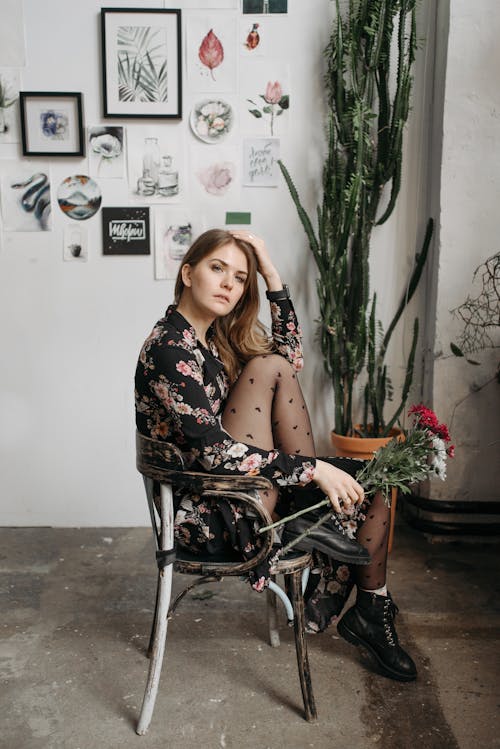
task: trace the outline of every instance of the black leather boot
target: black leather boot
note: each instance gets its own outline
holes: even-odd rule
[[[340,562],[359,565],[370,564],[371,558],[364,546],[345,535],[343,527],[336,520],[334,511],[332,509],[331,518],[305,536],[294,548],[303,551],[312,551],[316,549],[325,553]],[[286,523],[281,540],[283,546],[294,540],[308,529],[329,511],[329,505],[324,505],[308,512]],[[326,497],[319,489],[310,489],[302,488],[293,492],[292,508],[296,510],[306,508],[319,502]],[[282,515],[286,515],[280,507]]]
[[[357,594],[356,604],[347,611],[337,625],[338,633],[350,643],[363,646],[373,655],[380,667],[382,673],[390,678],[401,681],[411,681],[416,679],[417,673],[416,667],[410,656],[400,647],[394,623],[395,614],[399,611],[388,593],[387,597],[358,589]]]

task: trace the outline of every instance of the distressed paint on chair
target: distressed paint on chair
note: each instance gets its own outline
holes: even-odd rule
[[[272,523],[269,514],[258,498],[258,490],[272,486],[264,477],[225,477],[183,470],[182,456],[175,446],[137,434],[137,467],[144,479],[153,528],[157,545],[159,563],[158,584],[154,619],[149,650],[151,660],[142,708],[136,731],[140,736],[145,734],[151,721],[158,689],[167,633],[172,579],[172,560],[167,553],[173,549],[173,486],[188,486],[195,492],[207,497],[222,496],[241,502],[265,525]],[[311,682],[305,635],[303,592],[304,571],[309,569],[312,560],[307,552],[278,561],[271,569],[272,580],[278,574],[283,574],[290,597],[287,612],[293,619],[298,669],[306,721],[316,720],[316,711]],[[271,552],[273,541],[272,530],[261,535],[262,547],[253,559],[239,562],[193,558],[188,554],[182,555],[182,548],[174,561],[175,570],[182,573],[203,575],[199,582],[219,581],[224,576],[239,576],[258,564]],[[269,636],[272,647],[280,644],[276,622],[276,597],[275,593],[267,590]],[[160,507],[154,507],[153,481],[161,482]],[[174,607],[183,598],[182,594],[174,601]],[[167,552],[166,558],[162,558],[162,552]]]

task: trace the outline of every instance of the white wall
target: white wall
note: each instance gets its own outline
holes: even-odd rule
[[[4,363],[0,375],[1,525],[140,525],[148,522],[140,476],[135,472],[133,378],[137,354],[142,341],[172,298],[173,281],[154,281],[152,257],[102,257],[99,213],[86,223],[89,233],[89,261],[84,265],[62,262],[62,231],[68,221],[54,205],[52,233],[0,233],[0,314]],[[242,188],[240,204],[229,206],[215,198],[197,201],[188,189],[186,199],[189,210],[205,213],[207,225],[221,225],[225,209],[251,209],[255,227],[267,240],[285,280],[291,285],[306,339],[307,366],[301,378],[322,452],[328,450],[332,414],[331,389],[322,386],[321,361],[313,338],[317,308],[314,286],[315,270],[291,199],[284,184],[278,189]],[[323,146],[323,49],[327,41],[334,7],[330,0],[289,0],[290,11],[273,55],[289,61],[291,80],[290,132],[281,140],[281,153],[307,206],[313,211],[320,191]],[[22,74],[23,90],[76,90],[84,93],[85,123],[92,125],[111,121],[101,119],[101,86],[99,12],[101,4],[90,0],[69,4],[63,0],[24,0],[27,64]],[[390,223],[375,232],[373,248],[373,286],[379,290],[380,314],[387,325],[410,267],[417,236],[421,239],[427,214],[425,206],[427,135],[425,125],[427,115],[426,90],[428,55],[424,49],[417,60],[413,117],[407,136],[405,172],[400,206]],[[86,160],[53,158],[51,165],[53,186],[70,174],[86,173]],[[126,185],[102,181],[103,205],[128,205]],[[106,1],[106,7],[164,7],[154,0]],[[177,128],[184,133],[187,151],[193,140],[188,128],[186,113],[182,123],[157,124],[158,129]],[[407,336],[399,335],[390,354],[396,363],[408,349]],[[0,159],[21,157],[17,146],[0,146]],[[430,24],[428,8],[423,8],[422,34]],[[422,296],[414,303],[412,312],[424,310]],[[396,366],[392,373],[397,385],[403,374]],[[130,129],[143,126],[131,120],[123,122]]]
[[[499,448],[500,440],[500,388],[495,380],[479,392],[474,391],[493,377],[498,360],[498,353],[490,350],[473,356],[482,363],[478,368],[450,355],[449,343],[457,339],[462,326],[449,312],[460,305],[468,295],[475,296],[481,288],[479,284],[472,285],[472,275],[475,268],[499,249],[500,159],[500,91],[497,74],[500,67],[500,15],[497,0],[484,0],[480,3],[454,0],[450,5],[450,16],[442,146],[440,238],[436,304],[432,399],[441,419],[451,422],[453,440],[457,443],[457,457],[450,463],[448,480],[444,483],[434,481],[428,492],[434,499],[490,500],[499,498],[500,474]],[[496,343],[500,345],[497,328]]]

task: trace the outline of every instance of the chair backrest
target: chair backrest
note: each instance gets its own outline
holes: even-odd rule
[[[136,462],[137,468],[144,478],[153,527],[159,540],[160,529],[153,508],[161,515],[160,508],[153,500],[153,482],[175,486],[183,486],[205,497],[221,496],[229,500],[239,502],[257,518],[260,526],[266,526],[272,523],[270,515],[258,497],[258,490],[270,488],[272,484],[266,478],[259,476],[225,476],[184,470],[184,462],[181,451],[173,444],[149,438],[136,432]],[[273,532],[270,530],[260,534],[261,546],[255,557],[250,560],[225,562],[211,560],[211,558],[183,560],[179,556],[177,565],[182,571],[194,573],[217,570],[222,574],[240,574],[254,567],[266,558],[270,552],[273,544]]]

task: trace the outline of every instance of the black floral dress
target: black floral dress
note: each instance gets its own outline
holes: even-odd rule
[[[206,349],[197,339],[194,329],[172,304],[157,323],[141,348],[135,376],[136,423],[138,431],[148,437],[173,443],[181,450],[185,468],[221,474],[263,475],[282,488],[311,483],[316,459],[275,450],[267,451],[233,439],[221,426],[221,417],[229,391],[229,382],[215,344],[208,332]],[[185,490],[177,490],[174,497],[175,515],[174,531],[177,543],[194,553],[216,554],[230,547],[246,559],[255,556],[259,542],[253,530],[253,522],[230,500],[216,499],[209,501]],[[298,372],[303,364],[301,333],[291,301],[286,299],[271,303],[272,337],[275,351],[285,357]],[[308,598],[312,600],[324,586],[331,560],[317,557],[316,572],[325,572],[310,590]],[[260,591],[266,586],[270,569],[267,562],[253,572],[250,578],[253,587]],[[357,520],[345,517],[346,528],[351,536],[356,532]],[[315,613],[311,618],[313,631],[325,628],[314,626]]]

